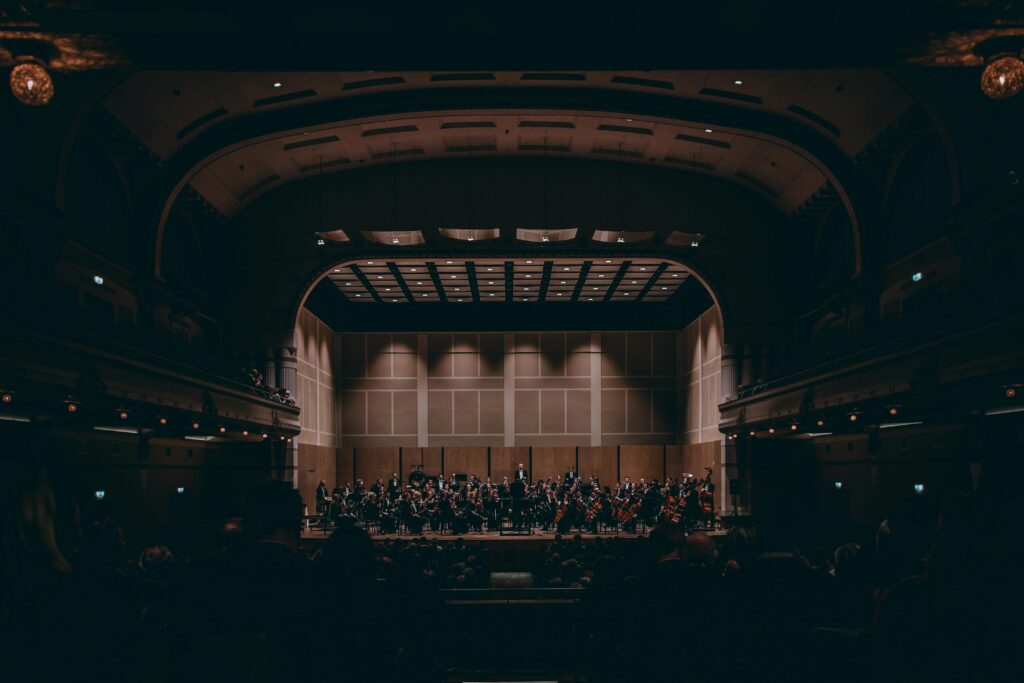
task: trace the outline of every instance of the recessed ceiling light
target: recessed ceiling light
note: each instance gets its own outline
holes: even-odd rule
[[[525,276],[526,278],[530,278],[533,277],[529,274],[526,274]]]
[[[599,278],[603,278],[604,276],[604,274],[599,274],[598,276]]]
[[[346,286],[351,286],[352,283],[350,282],[345,282]]]
[[[664,286],[660,288],[663,290],[667,290],[667,287]]]
[[[628,296],[629,294],[629,292],[623,292],[623,296]]]
[[[570,269],[569,267],[565,267],[564,266],[563,271],[569,271]]]
[[[399,299],[394,299],[393,297],[392,302],[397,302],[398,300]]]
[[[453,274],[449,277],[452,279],[456,278],[456,275]]]
[[[605,260],[606,265],[607,264],[609,264],[613,261],[609,260]]]
[[[274,82],[273,85],[274,88],[278,88],[282,87],[282,83],[280,82]]]
[[[423,293],[422,295],[423,297],[427,297],[430,295],[426,293]]]
[[[629,123],[630,123],[634,120],[631,118],[626,118],[625,121]]]
[[[677,278],[678,276],[678,274],[677,273],[673,273],[672,276],[673,278]]]
[[[383,276],[378,274],[377,279],[383,279]]]
[[[472,236],[468,236],[467,239],[467,241],[474,241],[474,237]]]
[[[593,301],[593,298],[588,298],[588,301]]]
[[[457,299],[457,302],[461,302],[464,300],[460,298],[461,299]]]
[[[489,296],[493,296],[492,297],[496,295],[494,293],[490,293]]]
[[[591,288],[594,290],[596,290],[599,288],[595,286]]]
[[[461,291],[461,289],[459,288],[454,288],[454,291],[459,292],[457,291]]]
[[[565,283],[566,285],[566,281],[560,281],[560,284],[564,285]]]
[[[527,287],[523,287],[524,292],[525,291],[527,291],[530,289]]]
[[[335,273],[339,273],[341,272],[340,269],[334,269],[333,272]]]
[[[367,265],[374,265],[374,261],[367,261]]]
[[[713,131],[713,130],[709,128],[705,128],[707,129],[704,129],[704,132],[709,134],[714,132]]]
[[[521,299],[524,301],[528,301],[528,299],[526,298]]]
[[[390,292],[391,290],[390,288],[386,288],[385,290],[386,292]]]
[[[450,260],[448,260],[447,262],[446,260],[446,264],[451,265],[453,262]]]
[[[361,297],[361,294],[357,293],[354,295],[357,297]]]
[[[631,284],[637,284],[637,281],[632,279]]]
[[[642,267],[641,266],[640,271],[645,271],[647,270],[646,267]]]
[[[411,267],[410,272],[417,272],[417,269],[416,268],[412,268]]]
[[[422,281],[420,281],[416,282],[417,285],[421,285],[423,284]]]
[[[487,271],[493,271],[493,268],[488,266]]]
[[[734,80],[734,85],[740,86],[743,85],[743,81],[738,79],[736,80]]]
[[[495,283],[492,281],[488,281],[488,285],[492,285]]]
[[[392,244],[398,244],[400,243],[400,239],[397,237],[395,237],[391,239]]]
[[[563,293],[557,293],[557,296],[563,296]]]

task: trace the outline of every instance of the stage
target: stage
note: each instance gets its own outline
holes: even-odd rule
[[[399,541],[412,542],[424,538],[430,543],[448,544],[460,541],[470,545],[480,545],[487,554],[492,569],[499,571],[522,571],[532,569],[532,559],[555,540],[557,534],[553,531],[534,530],[533,534],[516,534],[493,532],[471,532],[463,535],[441,534],[428,531],[418,535],[400,534],[370,534],[375,545],[383,545],[389,542]],[[646,538],[648,532],[630,533],[621,532],[579,533],[585,543],[591,543],[597,540],[630,542]],[[309,528],[302,533],[302,545],[312,552],[330,536],[331,531]],[[719,543],[726,534],[725,530],[704,531]],[[572,532],[561,535],[564,540],[572,539],[577,533]]]

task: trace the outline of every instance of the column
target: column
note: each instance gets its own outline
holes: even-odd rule
[[[716,475],[716,493],[717,505],[716,516],[721,517],[732,513],[732,498],[729,494],[729,479],[740,478],[735,441],[728,439],[724,433],[721,437],[721,465],[720,470]],[[736,398],[741,356],[741,347],[732,344],[722,343],[720,386],[720,399],[722,403]]]
[[[297,383],[297,348],[292,346],[284,346],[274,348],[273,356],[276,369],[276,386],[288,391],[292,399],[297,399],[298,388]],[[298,438],[292,438],[284,443],[281,465],[281,478],[286,481],[290,481],[297,486],[298,448]]]

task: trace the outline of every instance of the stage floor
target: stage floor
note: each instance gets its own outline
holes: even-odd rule
[[[481,533],[471,532],[461,535],[456,535],[448,533],[440,534],[428,531],[418,535],[404,534],[370,534],[375,543],[403,539],[409,541],[424,537],[429,540],[444,543],[460,539],[466,542],[508,543],[553,542],[557,532],[536,530],[531,534],[509,534],[503,535],[498,532],[485,531]],[[585,540],[620,538],[631,539],[647,536],[649,532],[639,533],[621,532],[589,533],[578,534]],[[305,530],[302,535],[303,540],[314,541],[321,541],[330,536],[331,530],[325,532],[321,529],[311,528]],[[711,537],[721,537],[727,534],[725,530],[704,531]],[[563,534],[563,538],[572,538],[577,533],[572,532]]]

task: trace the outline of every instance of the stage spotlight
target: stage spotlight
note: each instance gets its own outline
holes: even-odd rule
[[[13,402],[14,397],[13,396],[13,392],[7,391],[3,391],[0,395],[0,402],[5,404],[9,404]]]
[[[65,400],[66,409],[68,413],[76,413],[79,409],[79,405],[76,399],[72,396],[68,396]]]
[[[265,432],[264,431],[261,435],[261,438],[265,440],[269,438],[269,434]]]
[[[1006,388],[1005,394],[1007,398],[1014,398],[1017,394],[1016,388],[1011,386]]]
[[[798,424],[795,422],[790,425],[790,430],[795,432],[796,431],[798,430]]]
[[[218,432],[222,434],[226,433],[227,430],[225,426],[222,425],[218,427]]]
[[[776,431],[774,426],[770,426],[772,427],[769,427],[768,432],[770,434],[774,434],[775,432]]]
[[[193,430],[198,430],[200,427],[200,423],[197,421],[193,421],[192,425]]]
[[[167,426],[169,420],[165,417],[161,416],[158,421],[161,426]]]
[[[118,410],[118,416],[120,420],[124,421],[128,419],[129,415],[129,414],[127,410],[122,408]]]
[[[820,419],[819,418],[816,422],[816,425],[819,427],[823,427],[825,423],[824,420]]]
[[[890,416],[894,416],[898,415],[899,411],[899,407],[897,406],[890,406],[888,409],[888,413]]]
[[[287,438],[283,435],[282,435],[278,438],[282,441],[285,441],[286,439]]]
[[[858,414],[855,412],[853,412],[849,414],[849,421],[852,422],[856,422],[858,419]]]
[[[242,433],[243,437],[248,437],[249,435],[249,434],[248,430],[243,430]]]
[[[749,432],[749,436],[751,437],[755,437],[756,436],[756,432],[752,430]]]

